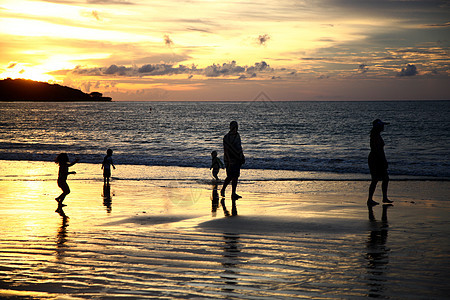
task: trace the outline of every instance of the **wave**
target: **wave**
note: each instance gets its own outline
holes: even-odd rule
[[[355,174],[368,175],[369,171],[365,159],[354,159],[350,160],[331,158],[300,158],[286,156],[272,159],[247,157],[247,163],[242,167],[246,169],[265,170],[270,170],[310,172],[322,172],[340,174]],[[165,156],[122,154],[118,155],[114,154],[114,161],[116,165],[130,165],[180,167],[205,168],[209,168],[211,159],[207,156]],[[431,168],[430,163],[424,163],[416,162],[413,166],[402,161],[390,162],[390,175],[403,176],[428,177],[445,178],[450,177],[450,163],[435,164]],[[44,153],[37,153],[33,148],[25,152],[12,152],[0,153],[0,160],[31,161],[36,161],[53,162],[57,154],[54,150],[52,154]],[[86,149],[79,154],[75,155],[68,154],[73,158],[78,157],[82,163],[101,164],[103,158],[103,154],[93,154],[83,153]]]

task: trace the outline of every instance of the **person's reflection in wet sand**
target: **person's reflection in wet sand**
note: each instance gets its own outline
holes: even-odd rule
[[[219,205],[219,200],[218,187],[217,183],[214,183],[212,187],[211,203],[211,207],[212,217],[216,217],[217,213],[217,209]]]
[[[57,207],[59,208],[55,211],[61,216],[62,220],[61,225],[58,230],[56,238],[56,257],[58,260],[62,260],[65,256],[65,251],[67,247],[65,244],[67,240],[68,231],[67,230],[69,217],[66,215],[62,207]]]
[[[106,208],[107,213],[111,213],[112,209],[112,201],[110,184],[109,183],[105,183],[103,187],[103,195],[102,193],[103,199],[103,204]]]
[[[392,206],[392,204],[384,204],[382,212],[382,221],[380,222],[376,220],[372,206],[368,206],[369,213],[369,217],[371,228],[368,239],[366,244],[367,248],[366,258],[368,263],[366,267],[368,275],[368,284],[369,288],[368,295],[370,297],[383,297],[384,284],[387,280],[387,278],[384,274],[389,261],[389,256],[388,256],[390,249],[386,245],[388,234],[388,221],[387,212],[388,208]]]
[[[221,201],[221,205],[223,209],[225,217],[236,216],[238,215],[236,203],[236,200],[232,200],[232,210],[231,215],[227,208],[225,202],[225,198],[222,198]]]
[[[233,285],[234,286],[238,284],[237,276],[238,278],[239,274],[237,270],[240,262],[239,255],[241,251],[239,241],[240,237],[239,234],[231,233],[224,233],[223,239],[225,243],[224,248],[223,259],[222,264],[224,268],[224,271],[221,276],[225,281],[226,287],[222,290],[229,293],[234,291]]]

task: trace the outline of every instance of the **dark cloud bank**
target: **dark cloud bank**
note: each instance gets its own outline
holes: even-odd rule
[[[233,76],[238,76],[242,79],[256,77],[258,73],[267,73],[275,71],[264,61],[258,62],[251,66],[239,66],[235,60],[229,63],[217,64],[210,65],[205,68],[197,68],[195,65],[189,66],[180,65],[176,66],[168,64],[145,64],[140,67],[136,66],[131,67],[112,65],[108,67],[96,68],[85,68],[77,67],[72,72],[73,74],[82,75],[93,76],[112,75],[129,77],[142,76],[157,76],[168,75],[187,74],[190,78],[194,75],[202,75],[208,77]]]

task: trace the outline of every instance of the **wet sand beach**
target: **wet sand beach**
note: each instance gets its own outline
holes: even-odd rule
[[[0,296],[29,299],[128,299],[145,298],[182,299],[285,299],[305,298],[324,299],[392,298],[397,299],[448,299],[450,280],[450,217],[450,182],[433,180],[393,180],[390,185],[390,196],[395,206],[378,205],[369,210],[366,205],[369,180],[325,180],[312,176],[302,181],[285,179],[281,180],[255,180],[260,171],[243,170],[238,192],[244,197],[233,204],[228,195],[223,202],[216,187],[203,171],[186,168],[118,166],[109,187],[104,186],[99,165],[81,164],[72,167],[79,173],[68,180],[71,191],[64,202],[67,206],[59,210],[54,199],[60,192],[56,182],[57,167],[54,163],[0,162]],[[375,200],[381,200],[380,186],[375,193]],[[136,178],[128,174],[137,173]]]

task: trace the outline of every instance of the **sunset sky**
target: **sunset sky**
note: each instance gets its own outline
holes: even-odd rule
[[[78,88],[86,92],[99,91],[118,100],[253,100],[262,94],[273,100],[385,100],[450,99],[450,1],[418,0],[317,0],[235,1],[194,0],[190,1],[100,0],[50,0],[44,1],[0,0],[0,78],[24,78],[55,83]]]

